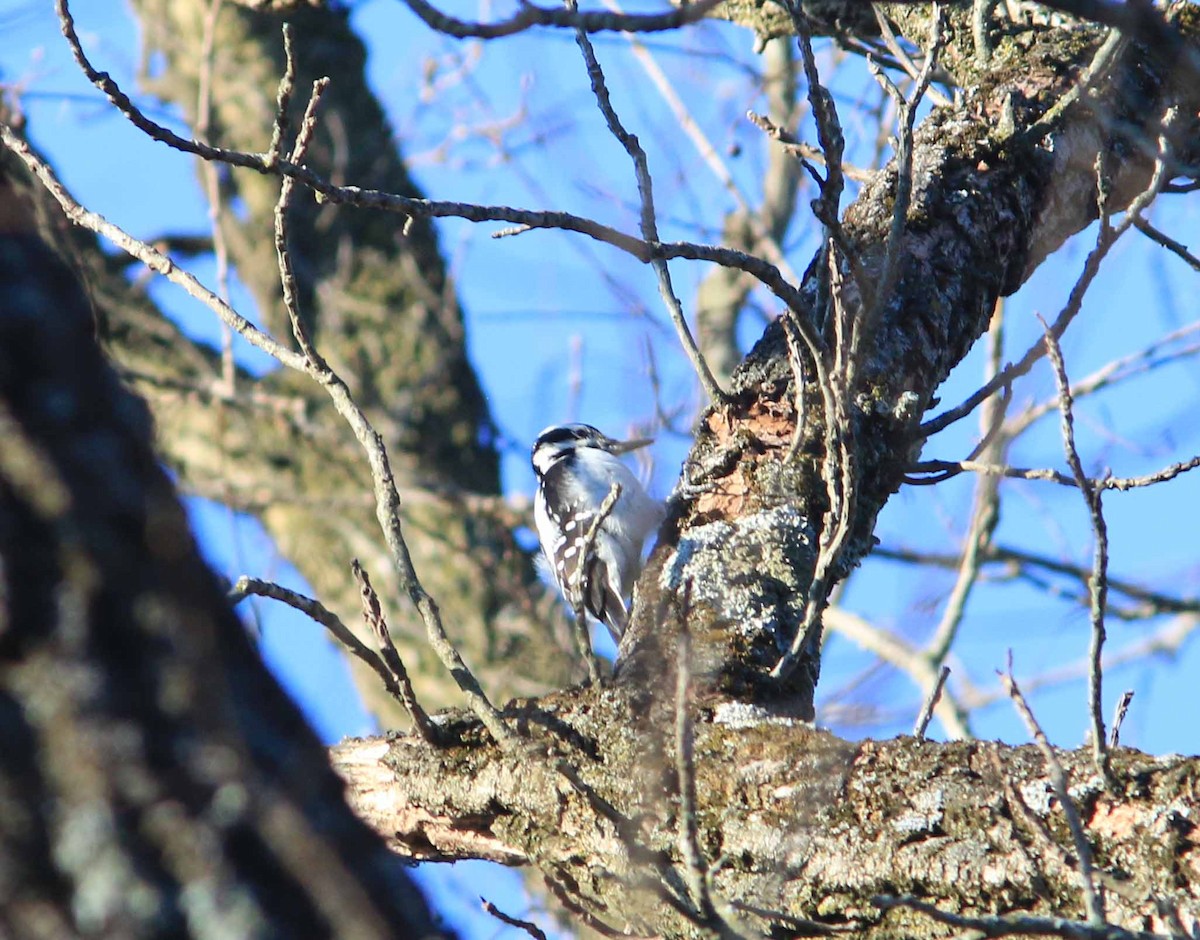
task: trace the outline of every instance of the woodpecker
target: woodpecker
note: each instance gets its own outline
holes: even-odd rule
[[[631,470],[617,456],[652,443],[647,439],[616,441],[588,424],[549,426],[538,435],[531,450],[531,461],[538,483],[534,509],[535,523],[543,552],[559,589],[574,609],[581,595],[587,612],[606,625],[618,645],[627,621],[628,610],[625,603],[640,570],[643,540],[660,525],[666,513],[662,504],[648,495]],[[620,484],[621,494],[598,530],[581,579],[576,576],[583,557],[586,538],[596,516],[615,483]]]

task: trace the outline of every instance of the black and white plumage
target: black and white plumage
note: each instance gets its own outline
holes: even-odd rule
[[[534,507],[535,523],[543,552],[558,586],[568,603],[575,609],[582,593],[583,605],[592,616],[606,625],[617,643],[625,628],[628,611],[625,603],[640,570],[643,542],[664,520],[664,505],[648,495],[631,470],[617,456],[650,443],[646,440],[616,441],[586,423],[551,426],[540,433],[532,448],[531,461],[539,484]],[[583,579],[576,578],[587,535],[614,483],[620,483],[621,494],[596,533]]]

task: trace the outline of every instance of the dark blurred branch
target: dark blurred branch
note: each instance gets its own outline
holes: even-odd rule
[[[181,508],[150,444],[151,424],[144,406],[121,387],[96,346],[91,308],[69,271],[35,236],[8,232],[0,240],[0,434],[0,553],[6,588],[0,596],[0,787],[9,799],[0,819],[0,908],[15,936],[264,934],[380,937],[443,935],[399,865],[346,807],[323,747],[265,668],[196,550]],[[2,186],[0,202],[13,199],[13,189]]]

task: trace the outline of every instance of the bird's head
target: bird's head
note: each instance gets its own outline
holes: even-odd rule
[[[624,454],[652,443],[652,439],[641,438],[622,441],[611,438],[593,426],[581,423],[549,426],[539,434],[532,447],[531,461],[535,470],[539,475],[544,474],[556,463],[569,455],[585,448],[592,448],[616,455]]]

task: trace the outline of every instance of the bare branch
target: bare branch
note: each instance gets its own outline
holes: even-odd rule
[[[1105,40],[1097,50],[1089,64],[1069,90],[1036,122],[1027,129],[1026,134],[1030,139],[1039,139],[1050,133],[1068,109],[1084,96],[1114,61],[1127,44],[1127,40],[1119,30],[1111,28]]]
[[[956,914],[910,896],[880,896],[874,899],[876,904],[885,909],[904,907],[921,913],[940,923],[965,931],[977,931],[985,937],[994,938],[1013,936],[1055,936],[1070,940],[1168,940],[1163,935],[1141,931],[1132,931],[1106,924],[1095,926],[1070,919],[1026,916],[973,916]]]
[[[394,678],[398,693],[393,693],[405,708],[422,738],[428,743],[435,746],[441,741],[438,730],[418,701],[406,668],[391,638],[379,598],[370,582],[369,575],[357,559],[353,559],[351,569],[359,585],[364,619],[379,645],[379,653]]]
[[[1012,675],[1011,653],[1008,672],[999,674],[1003,684],[1044,758],[1051,783],[1068,822],[1075,848],[1081,892],[1090,925],[1095,928],[1104,928],[1107,924],[1104,912],[1103,896],[1097,891],[1094,878],[1091,851],[1083,826],[1071,796],[1065,772],[1059,760]]]
[[[814,161],[822,165],[826,165],[826,155],[820,148],[803,141],[790,132],[773,121],[767,116],[749,110],[746,117],[761,130],[779,143],[787,151],[802,161]],[[853,166],[843,163],[842,167],[845,177],[856,182],[865,182],[875,177],[875,171]]]
[[[266,597],[283,603],[303,613],[328,630],[345,648],[369,667],[379,676],[385,688],[392,697],[406,707],[405,694],[394,671],[373,651],[359,640],[357,636],[332,612],[318,601],[274,583],[242,575],[227,595],[230,602],[235,605],[244,598],[251,595]],[[426,737],[427,742],[434,743],[430,738]]]
[[[339,414],[346,420],[366,454],[372,475],[376,504],[376,514],[390,551],[400,583],[424,622],[429,642],[465,696],[473,711],[501,746],[513,747],[519,739],[507,726],[446,634],[437,605],[424,589],[414,568],[399,519],[400,500],[383,440],[352,396],[344,380],[324,361],[309,338],[298,304],[294,273],[288,248],[287,211],[295,183],[294,178],[285,176],[275,214],[275,241],[283,298],[295,338],[303,353],[303,364],[300,368],[325,388]],[[317,79],[290,157],[295,164],[301,162],[315,128],[315,112],[328,79]]]
[[[897,39],[890,22],[878,4],[873,3],[872,8],[885,44],[908,75],[919,86],[923,81],[928,85],[929,78],[927,72],[931,51],[927,50],[924,66],[919,69]],[[929,86],[926,91],[938,106],[948,107],[952,105],[952,101],[934,87]],[[919,101],[921,96],[914,93],[914,101]],[[933,17],[936,21],[937,14]]]
[[[999,480],[981,476],[976,485],[970,522],[963,543],[962,555],[954,585],[947,601],[941,618],[927,646],[927,654],[934,666],[941,666],[949,652],[965,615],[967,603],[979,578],[983,558],[992,540],[1000,515]],[[976,451],[992,456],[1003,457],[1007,441],[998,435],[1007,399],[1003,399],[992,408],[987,407],[981,412],[982,440]],[[987,365],[988,375],[994,375],[999,369],[1003,346],[1003,307],[998,303],[988,333],[989,351]]]
[[[868,58],[868,67],[896,102],[899,115],[895,165],[896,185],[891,223],[887,238],[884,261],[877,281],[870,293],[863,295],[869,298],[861,323],[856,330],[856,335],[872,335],[891,293],[899,267],[901,244],[912,194],[913,174],[912,165],[916,112],[930,84],[944,40],[944,7],[935,1],[932,8],[925,60],[910,97],[906,99],[872,60]]]
[[[652,184],[645,153],[637,138],[625,129],[612,105],[604,76],[586,32],[580,29],[576,31],[576,40],[583,56],[596,101],[610,131],[626,151],[633,164],[641,205],[641,231],[647,242],[658,243],[658,234]],[[657,275],[660,291],[684,349],[709,399],[715,403],[725,401],[725,396],[709,368],[692,334],[672,285],[665,257],[651,257],[650,263]],[[569,11],[574,12],[576,8],[575,0],[565,0]]]
[[[914,728],[913,735],[919,740],[923,740],[936,707],[940,698],[946,681],[951,671],[948,666],[942,665],[939,671],[938,679],[923,705]]]
[[[1089,709],[1092,725],[1092,747],[1097,769],[1112,788],[1108,765],[1102,705],[1102,653],[1105,636],[1104,620],[1107,601],[1108,534],[1103,514],[1101,491],[1092,486],[1083,468],[1075,442],[1074,433],[1073,401],[1060,346],[1047,327],[1045,338],[1059,393],[1062,422],[1062,438],[1067,461],[1087,504],[1095,539],[1093,570],[1090,582],[1092,636],[1090,649],[1089,688]]]
[[[829,299],[834,339],[831,349],[833,365],[825,371],[820,350],[810,344],[809,351],[818,370],[817,380],[823,396],[826,452],[820,468],[830,503],[823,520],[814,572],[808,588],[804,621],[793,637],[789,648],[770,671],[771,678],[785,680],[801,661],[805,653],[819,648],[822,629],[821,615],[828,601],[829,577],[849,534],[856,504],[858,479],[855,463],[854,424],[850,414],[854,383],[853,320],[844,299],[842,278],[832,244],[828,244],[823,256],[828,266]],[[787,321],[796,328],[806,343],[815,343],[797,315]]]
[[[1111,361],[1087,376],[1072,383],[1071,392],[1074,399],[1094,394],[1140,374],[1147,373],[1164,365],[1200,355],[1200,342],[1183,342],[1200,332],[1200,321],[1194,321],[1168,333],[1135,352]],[[1019,435],[1034,423],[1050,413],[1058,413],[1059,407],[1057,391],[1053,396],[1026,408],[1007,422],[1006,433],[1012,437]]]
[[[1101,263],[1118,239],[1141,215],[1154,199],[1167,181],[1170,146],[1169,131],[1177,116],[1176,108],[1170,108],[1163,117],[1158,143],[1158,154],[1151,180],[1144,191],[1131,202],[1122,221],[1116,226],[1102,225],[1095,246],[1086,259],[1082,273],[1073,286],[1066,304],[1049,329],[1055,339],[1060,339],[1081,308],[1085,294],[1099,271]],[[999,389],[1009,385],[1017,378],[1027,373],[1046,353],[1045,339],[1038,339],[1019,362],[1003,370],[959,405],[924,423],[920,429],[923,436],[928,437],[964,417]]]
[[[303,371],[304,367],[303,357],[290,350],[266,333],[258,329],[189,273],[178,267],[169,257],[145,242],[134,238],[98,214],[84,208],[70,196],[51,170],[7,124],[0,123],[0,140],[37,178],[58,203],[71,221],[106,238],[117,247],[143,263],[151,270],[165,277],[215,312],[222,321],[254,346],[291,368]]]
[[[393,212],[410,217],[442,218],[452,217],[474,222],[503,222],[532,229],[555,229],[583,234],[624,251],[643,263],[680,259],[705,261],[741,270],[760,281],[785,304],[799,309],[803,304],[798,289],[788,281],[775,266],[762,259],[734,249],[688,242],[659,243],[656,238],[640,239],[593,220],[564,212],[516,209],[512,207],[420,199],[354,186],[338,186],[307,168],[282,159],[271,161],[264,155],[219,148],[182,137],[146,117],[108,74],[95,69],[82,49],[65,0],[56,0],[64,32],[77,62],[88,77],[131,122],[150,137],[180,151],[231,165],[296,179],[328,202]]]
[[[810,106],[817,126],[818,142],[825,157],[826,175],[820,182],[820,197],[813,207],[815,214],[849,258],[853,257],[840,235],[840,201],[844,186],[842,164],[845,142],[835,103],[831,94],[821,83],[812,46],[812,29],[807,15],[798,0],[787,0],[785,5],[795,29],[800,50]]]
[[[521,930],[536,940],[547,940],[545,933],[534,923],[511,916],[500,910],[493,902],[489,901],[481,896],[480,900],[484,911],[503,923]]]
[[[932,690],[938,683],[940,670],[935,670],[927,656],[908,641],[892,632],[877,626],[839,606],[830,606],[822,616],[828,628],[906,673],[920,690]],[[970,729],[969,714],[950,689],[943,687],[942,693],[934,703],[934,712],[949,737],[963,740],[973,737]]]
[[[1144,218],[1139,218],[1135,220],[1135,227],[1152,240],[1176,254],[1195,271],[1200,272],[1200,258],[1190,253],[1185,245],[1165,234]]]
[[[906,477],[906,482],[912,485],[930,485],[942,482],[962,472],[973,472],[985,475],[1027,480],[1051,482],[1064,486],[1079,487],[1079,482],[1076,478],[1048,468],[1022,468],[970,460],[957,461],[929,460],[913,464],[910,469],[912,473],[932,473],[931,477]],[[1125,491],[1169,481],[1186,472],[1200,467],[1200,455],[1183,461],[1179,461],[1153,473],[1136,477],[1109,477],[1087,478],[1088,484],[1095,491],[1112,490]]]
[[[794,283],[799,279],[786,257],[777,237],[770,231],[737,182],[733,174],[712,143],[696,121],[671,80],[654,59],[644,44],[634,36],[628,34],[627,39],[639,63],[706,165],[727,193],[732,197],[754,237],[752,249],[778,268],[786,279]],[[615,6],[616,0],[605,0]]]
[[[585,34],[610,31],[632,33],[669,31],[703,19],[721,0],[699,0],[656,14],[631,14],[603,11],[579,11],[573,7],[566,9],[540,7],[528,2],[522,3],[518,12],[508,19],[490,23],[471,22],[458,19],[438,10],[424,0],[404,0],[405,4],[433,30],[457,38],[493,39],[513,35],[535,26],[546,26],[577,30]]]
[[[584,537],[579,554],[579,562],[572,576],[571,594],[575,599],[574,610],[574,631],[577,647],[588,668],[590,680],[597,685],[602,681],[602,674],[598,659],[591,645],[587,620],[586,593],[583,586],[594,558],[595,544],[599,532],[621,495],[622,488],[619,482],[614,482],[609,492],[600,505]],[[614,637],[614,642],[619,642],[620,637]]]

